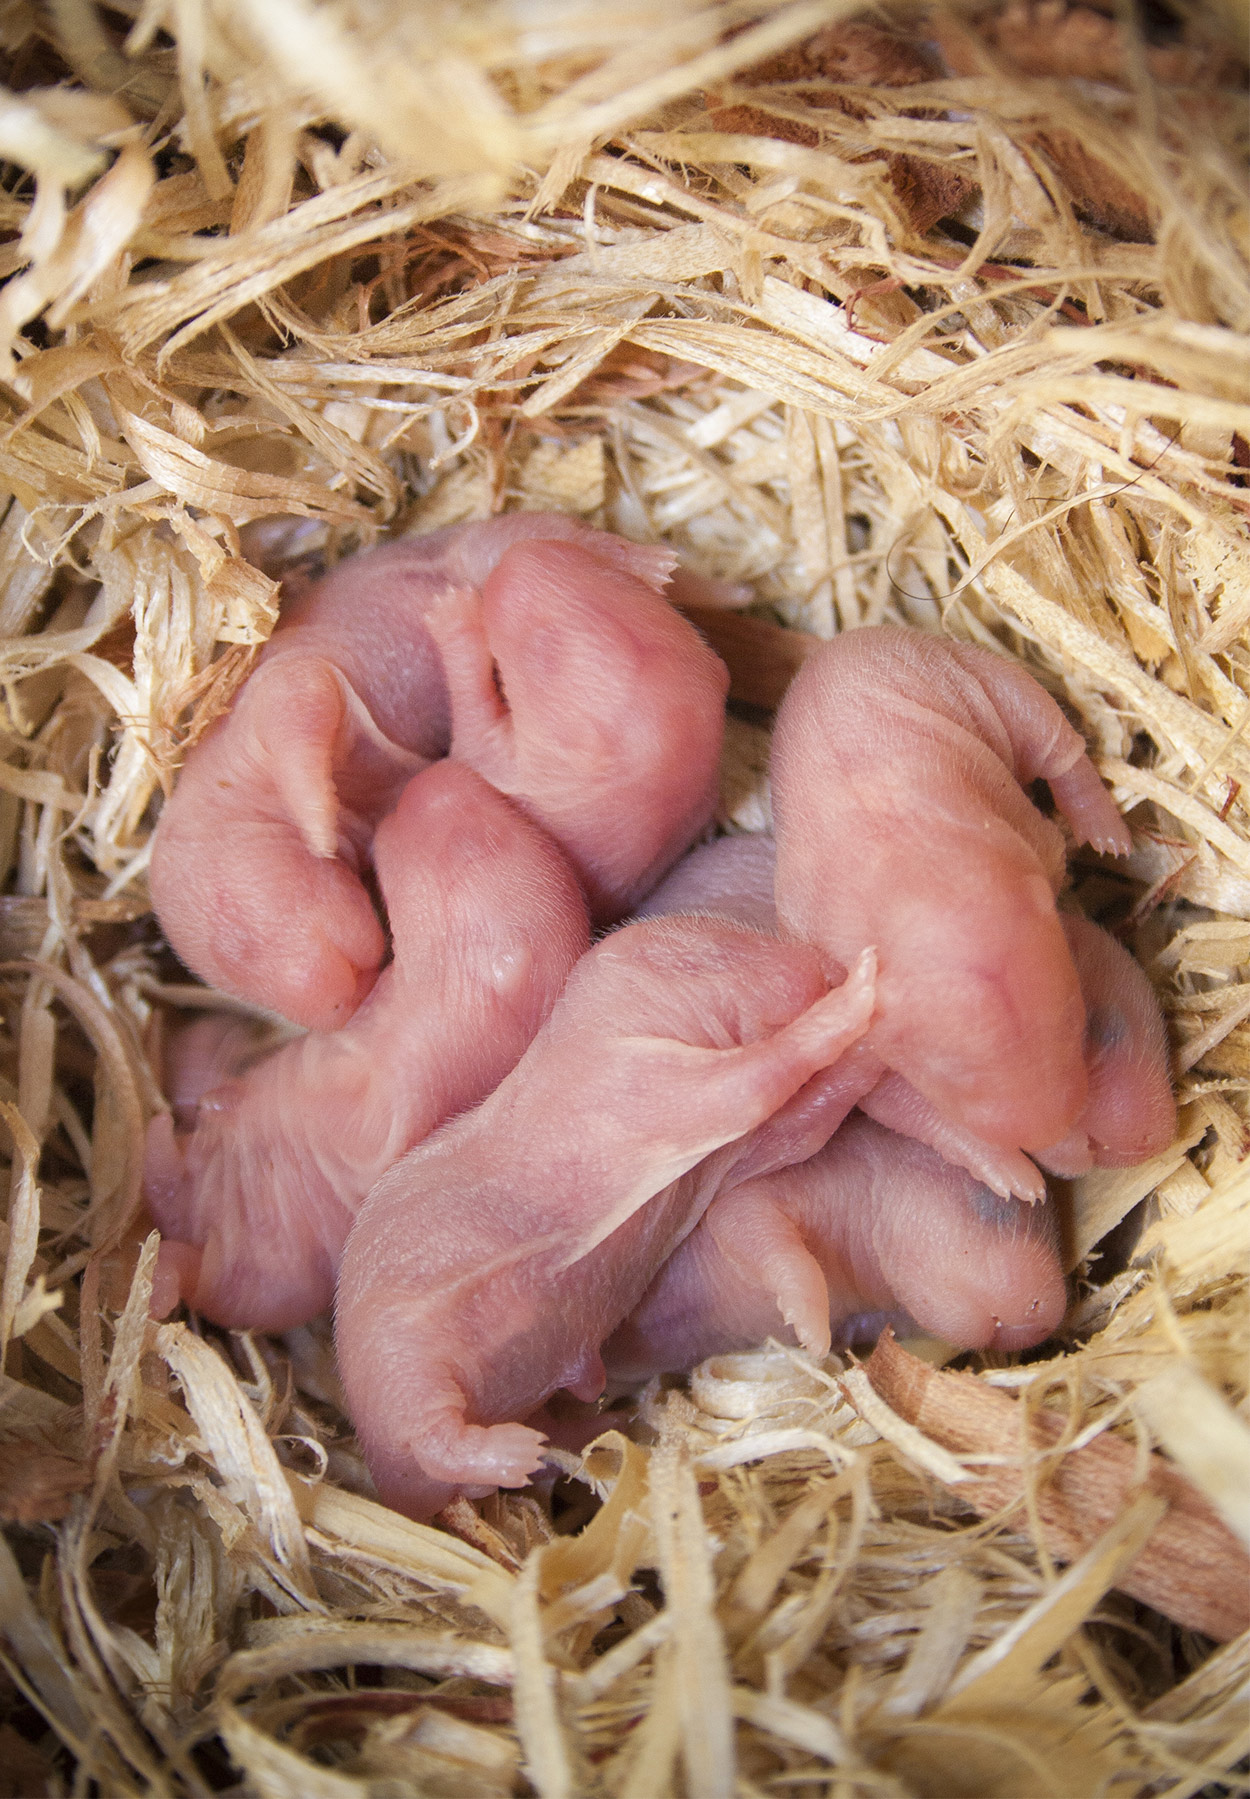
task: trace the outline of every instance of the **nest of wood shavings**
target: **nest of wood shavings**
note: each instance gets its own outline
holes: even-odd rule
[[[393,0],[13,0],[1,10],[0,503],[1,1110],[11,1163],[0,1292],[0,1777],[14,1792],[269,1796],[881,1794],[1027,1799],[1235,1792],[1246,1752],[1247,1274],[1250,1198],[1250,438],[1243,0],[1132,6],[1030,0],[855,12],[844,0],[567,0],[446,7]],[[141,1213],[140,1164],[162,1022],[173,1008],[227,1004],[177,971],[147,913],[146,845],[182,752],[226,705],[276,620],[281,574],[379,540],[515,507],[560,507],[644,541],[664,539],[742,602],[709,625],[735,666],[722,825],[765,827],[767,712],[812,636],[888,617],[1007,649],[1065,701],[1135,829],[1129,868],[1075,858],[1073,901],[1128,940],[1155,979],[1174,1028],[1182,1134],[1147,1168],[1091,1174],[1070,1192],[1073,1304],[1061,1338],[1016,1367],[884,1345],[864,1368],[766,1348],[641,1395],[629,1434],[609,1433],[548,1493],[508,1494],[419,1527],[377,1505],[342,1409],[325,1328],[270,1342],[147,1319],[155,1245]]]

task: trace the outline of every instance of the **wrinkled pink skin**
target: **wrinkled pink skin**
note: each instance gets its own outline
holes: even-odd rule
[[[871,956],[837,992],[829,993],[815,952],[717,921],[675,918],[626,926],[582,958],[550,1018],[521,1062],[482,1105],[439,1131],[380,1179],[356,1220],[344,1255],[337,1304],[339,1367],[367,1460],[385,1502],[415,1516],[432,1514],[454,1496],[523,1484],[541,1462],[543,1435],[523,1421],[561,1386],[588,1400],[603,1387],[599,1344],[637,1303],[656,1271],[696,1223],[717,1189],[786,1162],[805,1086],[867,1028],[872,1006]]]
[[[416,774],[376,833],[376,864],[393,931],[395,955],[350,1023],[335,1033],[309,1033],[238,1073],[253,1040],[249,1027],[201,1020],[172,1045],[170,1083],[177,1116],[159,1115],[150,1126],[145,1174],[148,1204],[165,1237],[159,1273],[164,1310],[180,1297],[208,1318],[234,1328],[285,1330],[330,1308],[341,1251],[356,1211],[379,1176],[445,1119],[486,1095],[518,1060],[549,1013],[574,964],[590,945],[583,895],[562,853],[515,806],[467,768],[446,760]],[[176,1135],[176,1122],[192,1122],[189,1134]]]
[[[923,1145],[856,1115],[811,1159],[718,1194],[696,1229],[662,1268],[637,1309],[606,1344],[602,1354],[610,1381],[625,1385],[664,1371],[689,1368],[707,1356],[753,1347],[771,1336],[824,1356],[835,1338],[846,1342],[888,1318],[926,1331],[962,1348],[1024,1349],[1046,1338],[1064,1316],[1065,1292],[1052,1213],[1045,1204],[1024,1208],[997,1197]]]
[[[222,989],[322,1031],[345,1023],[371,987],[384,957],[384,935],[365,885],[373,831],[416,770],[449,751],[509,795],[556,839],[574,866],[600,923],[621,916],[704,827],[714,804],[727,671],[694,630],[659,596],[673,567],[670,553],[631,544],[561,515],[524,512],[397,542],[347,561],[294,598],[229,715],[192,752],[155,835],[151,875],[154,904],[171,943],[190,968]]]
[[[1037,1152],[1039,1162],[1053,1173],[1072,1177],[1094,1166],[1128,1166],[1161,1152],[1174,1139],[1176,1122],[1165,1027],[1159,1004],[1147,977],[1128,951],[1091,921],[1064,913],[1059,922],[1077,974],[1086,1020],[1082,1049],[1088,1090],[1083,1111],[1066,1138]],[[987,1142],[947,1119],[901,1075],[886,1068],[875,1048],[875,1031],[849,1051],[824,1080],[822,1098],[832,1129],[855,1106],[889,1128],[926,1144],[1002,1196],[1038,1199],[1045,1193],[1044,1180],[1031,1160]],[[708,912],[772,931],[778,927],[771,895],[776,850],[771,836],[758,835],[723,838],[689,852],[645,901],[638,916],[662,916],[671,911]]]
[[[772,761],[778,852],[776,900],[784,927],[846,966],[870,942],[880,946],[880,1017],[872,1032],[871,1048],[950,1122],[1005,1151],[1043,1151],[1073,1131],[1087,1103],[1083,1007],[1077,975],[1054,902],[1066,870],[1063,836],[1029,801],[1023,786],[1043,777],[1075,833],[1106,852],[1126,853],[1132,843],[1077,734],[1027,672],[989,652],[898,627],[846,632],[814,655],[793,683],[778,715]]]

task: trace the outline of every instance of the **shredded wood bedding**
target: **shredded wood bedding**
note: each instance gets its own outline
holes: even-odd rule
[[[1248,1691],[1250,1116],[1250,304],[1244,1],[998,0],[858,10],[846,0],[560,0],[439,7],[426,0],[13,0],[0,11],[0,375],[0,992],[0,1140],[10,1159],[0,1320],[0,1786],[22,1793],[353,1799],[409,1794],[712,1799],[770,1794],[1082,1799],[1243,1791]],[[141,1211],[142,1150],[167,1018],[237,1003],[191,983],[161,944],[144,887],[151,828],[185,751],[227,706],[277,619],[281,578],[381,540],[518,507],[559,509],[679,553],[722,586],[723,616],[702,619],[735,676],[719,822],[730,831],[768,826],[767,713],[811,640],[884,618],[998,647],[1024,661],[1078,722],[1135,835],[1129,864],[1075,855],[1071,899],[1129,943],[1159,988],[1175,1044],[1181,1134],[1147,1166],[1088,1174],[1066,1194],[1072,1303],[1061,1336],[1019,1363],[887,1340],[864,1365],[766,1345],[647,1391],[553,1483],[411,1523],[377,1504],[342,1407],[326,1323],[265,1341],[147,1315],[157,1243]]]

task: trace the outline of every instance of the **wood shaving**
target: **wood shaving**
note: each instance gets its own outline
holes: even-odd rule
[[[847,0],[683,0],[441,8],[382,0],[14,1],[0,17],[0,360],[0,993],[0,1112],[11,1169],[1,1242],[0,1760],[34,1791],[199,1799],[215,1790],[283,1796],[808,1794],[1088,1799],[1231,1790],[1246,1749],[1247,1638],[1213,1646],[1129,1582],[1176,1519],[1140,1481],[1157,1465],[1244,1534],[1250,1113],[1250,454],[1244,5],[1222,0],[1135,12],[1097,0],[942,0],[926,15],[890,0],[866,18]],[[162,1023],[171,1005],[221,1003],[174,971],[146,914],[150,831],[184,752],[222,712],[275,624],[282,582],[377,541],[518,507],[553,507],[677,552],[726,599],[708,625],[735,665],[719,821],[730,830],[768,827],[766,710],[814,639],[888,619],[994,647],[1026,664],[1082,728],[1135,828],[1126,865],[1076,855],[1069,901],[1120,932],[1155,979],[1175,1036],[1182,1106],[1178,1142],[1145,1170],[1103,1170],[1072,1184],[1073,1303],[1061,1338],[1019,1365],[970,1356],[951,1391],[1060,1421],[1066,1453],[1133,1467],[1094,1529],[1061,1547],[1043,1459],[1017,1504],[980,1516],[978,1463],[865,1395],[867,1374],[772,1346],[652,1389],[545,1493],[506,1494],[420,1527],[379,1507],[340,1404],[325,1321],[275,1343],[147,1318],[154,1254],[138,1186]]]

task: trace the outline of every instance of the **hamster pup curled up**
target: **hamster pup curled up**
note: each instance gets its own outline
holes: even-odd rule
[[[1126,854],[1132,841],[1077,732],[1027,671],[988,651],[898,626],[848,631],[817,650],[793,682],[777,717],[772,760],[777,849],[776,900],[782,926],[847,967],[869,941],[880,954],[879,1014],[870,1047],[950,1122],[1005,1150],[1041,1153],[1067,1139],[1086,1107],[1085,1016],[1078,972],[1055,905],[1067,863],[1062,832],[1030,800],[1024,787],[1041,777],[1076,834],[1104,851]]]
[[[621,918],[708,823],[714,805],[728,671],[699,635],[661,596],[676,561],[670,551],[636,545],[558,514],[516,513],[391,543],[347,560],[287,601],[281,621],[230,711],[192,751],[155,832],[151,872],[154,907],[174,949],[195,973],[226,991],[318,1031],[344,1024],[373,985],[385,955],[385,937],[367,888],[373,833],[415,772],[449,752],[509,796],[557,841],[578,874],[597,924]]]

